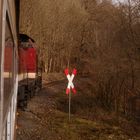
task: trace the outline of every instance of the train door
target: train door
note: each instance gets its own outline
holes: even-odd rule
[[[0,24],[0,71],[0,140],[14,140],[15,126],[16,111],[17,87],[18,76],[17,74],[18,70],[17,69],[17,43],[15,21],[15,15],[14,0],[1,0],[0,3],[0,19],[1,17]]]

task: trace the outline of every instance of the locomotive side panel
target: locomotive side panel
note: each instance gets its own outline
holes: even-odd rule
[[[27,78],[27,71],[25,57],[26,59],[26,53],[24,49],[22,48],[18,48],[18,53],[19,57],[18,62],[18,69],[19,73],[18,78],[19,81],[23,80]]]
[[[36,68],[37,70],[36,61],[36,49],[32,47],[28,47],[30,48],[25,49],[25,64],[26,62],[27,75],[28,79],[35,79],[36,77],[36,70],[37,72]]]
[[[26,52],[26,59],[27,69],[28,73],[36,73],[36,52],[35,48],[28,48]],[[35,77],[34,76],[34,78],[35,78]]]

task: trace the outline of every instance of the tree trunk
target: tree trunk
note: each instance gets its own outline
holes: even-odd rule
[[[54,59],[50,58],[49,64],[49,68],[48,72],[50,73],[52,69],[52,60]]]

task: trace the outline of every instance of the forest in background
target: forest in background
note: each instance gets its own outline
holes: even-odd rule
[[[136,117],[140,117],[140,113],[139,109],[140,103],[140,31],[140,0],[127,0],[127,3],[119,3],[114,5],[108,0],[99,1],[95,0],[52,0],[54,1],[46,0],[25,0],[21,2],[20,11],[20,32],[27,34],[36,40],[40,61],[44,71],[48,73],[57,72],[63,72],[66,67],[72,68],[74,67],[78,69],[80,75],[85,76],[89,76],[93,82],[91,83],[92,87],[92,92],[100,104],[100,105],[109,110],[115,110],[116,113],[122,113],[129,116]]]

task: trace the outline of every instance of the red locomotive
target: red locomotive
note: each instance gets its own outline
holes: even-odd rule
[[[27,105],[27,103],[28,99],[32,97],[35,93],[35,89],[36,90],[39,88],[41,88],[42,79],[42,75],[39,67],[37,62],[37,53],[34,40],[28,36],[24,34],[20,34],[19,39],[19,48],[18,46],[19,61],[18,65],[19,70],[19,74],[18,79],[19,79],[18,94],[18,105],[23,108]]]

